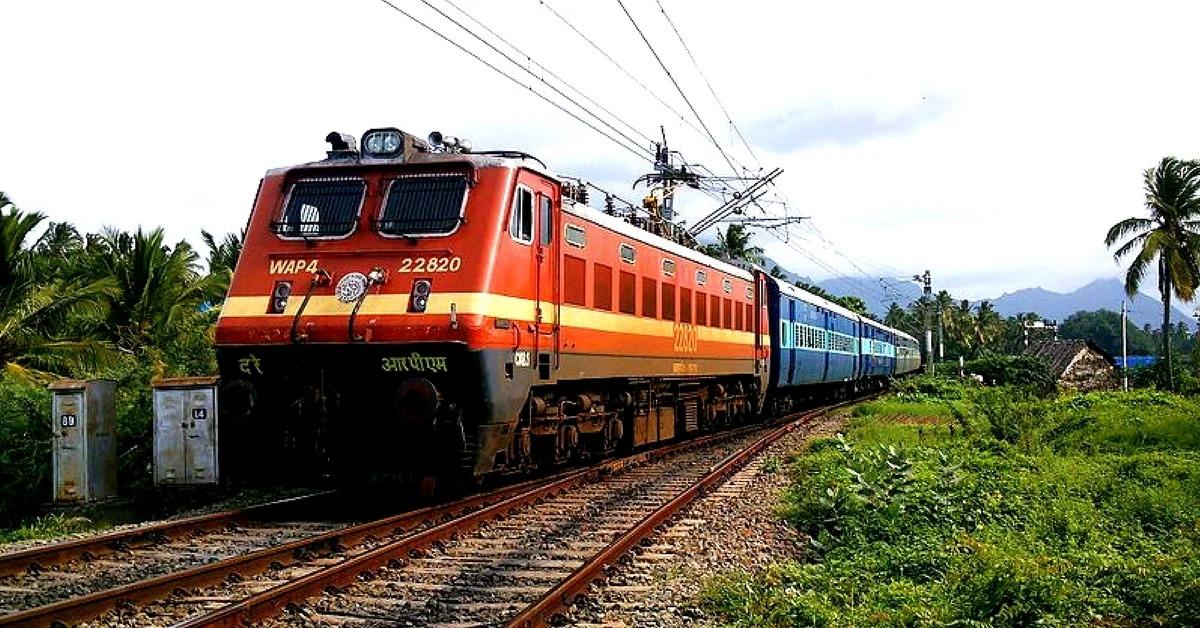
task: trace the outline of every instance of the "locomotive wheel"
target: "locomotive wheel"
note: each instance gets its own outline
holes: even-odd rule
[[[604,453],[609,453],[616,450],[621,442],[624,435],[624,423],[618,418],[610,418],[606,423],[603,431],[604,435],[603,447]]]
[[[556,442],[556,447],[555,458],[556,462],[566,462],[578,457],[579,449],[579,433],[577,427],[573,425],[565,424],[559,427]]]

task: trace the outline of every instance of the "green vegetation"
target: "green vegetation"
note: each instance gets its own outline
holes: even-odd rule
[[[14,529],[8,530],[0,530],[0,544],[28,540],[60,537],[69,534],[94,530],[98,527],[92,520],[82,516],[72,516],[61,514],[51,514],[45,516],[37,517]]]
[[[725,574],[708,583],[706,603],[735,625],[1078,625],[1195,625],[1200,623],[1200,402],[1160,391],[1090,393],[1060,397],[1014,387],[982,388],[948,380],[923,378],[902,383],[894,395],[858,406],[844,436],[819,441],[786,469],[794,480],[781,505],[781,515],[812,539],[807,553],[760,573]]]
[[[119,483],[125,491],[137,491],[149,484],[151,425],[150,379],[161,376],[203,374],[216,371],[210,333],[242,241],[234,234],[220,240],[202,233],[209,250],[207,272],[201,267],[199,254],[184,240],[170,246],[161,229],[130,233],[109,229],[97,234],[81,234],[70,224],[49,222],[39,213],[22,211],[0,192],[0,525],[10,526],[27,518],[50,497],[50,398],[44,384],[57,377],[105,377],[118,381],[117,451]],[[15,534],[23,538],[76,525],[70,518],[38,519]]]
[[[1173,379],[1170,318],[1172,298],[1176,297],[1191,302],[1200,281],[1200,169],[1200,162],[1164,157],[1158,165],[1144,172],[1145,203],[1150,218],[1130,217],[1115,223],[1106,234],[1105,244],[1110,247],[1121,243],[1113,254],[1118,262],[1129,255],[1133,256],[1126,274],[1125,289],[1131,297],[1138,291],[1148,270],[1154,268],[1163,309],[1161,333],[1163,359],[1165,363],[1165,383],[1168,390],[1175,390]]]
[[[1120,356],[1122,351],[1121,316],[1119,312],[1104,309],[1093,311],[1083,311],[1074,313],[1060,324],[1059,333],[1062,338],[1091,340],[1111,355]],[[1126,320],[1127,349],[1130,355],[1153,355],[1157,352],[1156,345],[1161,344],[1159,337],[1160,332],[1153,332],[1140,328]],[[1190,351],[1195,341],[1182,321],[1173,327],[1171,344],[1178,351]]]
[[[925,313],[929,311],[933,326],[935,343],[941,343],[948,358],[966,357],[970,358],[989,353],[1009,353],[1017,351],[1021,347],[1024,336],[1023,323],[1042,320],[1037,314],[1029,313],[1005,318],[996,311],[992,303],[985,300],[973,306],[969,300],[956,300],[944,289],[930,298],[923,297],[905,307],[893,302],[882,320],[885,324],[904,331],[916,338],[923,338]]]

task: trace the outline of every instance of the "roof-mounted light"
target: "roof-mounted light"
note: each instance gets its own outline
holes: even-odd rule
[[[463,153],[470,152],[472,148],[470,140],[445,135],[437,131],[429,133],[428,141],[432,149],[437,152]]]
[[[325,142],[329,142],[329,150],[336,152],[353,152],[358,149],[358,140],[355,140],[353,134],[341,133],[332,130],[325,138]]]
[[[362,138],[363,151],[365,155],[373,157],[393,157],[400,154],[404,147],[404,136],[400,130],[393,128],[382,128],[367,131]]]
[[[343,156],[357,152],[357,143],[355,138],[348,134],[340,133],[335,131],[328,133],[324,140],[330,144],[330,150],[328,153],[330,157]]]

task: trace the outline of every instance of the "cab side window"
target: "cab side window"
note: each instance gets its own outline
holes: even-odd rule
[[[518,242],[525,244],[533,243],[533,192],[527,188],[518,186],[511,213],[509,229],[511,237]]]
[[[550,244],[553,232],[552,200],[547,196],[543,195],[539,195],[540,215],[540,230],[540,244],[545,246]]]

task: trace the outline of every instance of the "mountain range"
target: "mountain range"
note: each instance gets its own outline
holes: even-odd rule
[[[1131,299],[1125,294],[1123,283],[1116,279],[1098,279],[1070,292],[1060,293],[1038,287],[1021,289],[988,300],[1003,317],[1032,312],[1046,319],[1061,322],[1075,312],[1105,309],[1119,312],[1122,300],[1129,302],[1129,320],[1138,327],[1149,325],[1153,328],[1160,327],[1162,312],[1161,301],[1140,292]],[[913,282],[890,281],[873,284],[866,278],[840,277],[814,282],[807,277],[780,268],[789,282],[801,281],[818,286],[835,295],[852,295],[863,299],[870,311],[880,319],[893,301],[903,306],[919,298],[921,291],[919,285]],[[1172,324],[1182,321],[1191,329],[1196,329],[1196,322],[1192,315],[1172,305]],[[777,264],[768,258],[764,266],[768,269]]]

